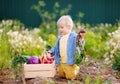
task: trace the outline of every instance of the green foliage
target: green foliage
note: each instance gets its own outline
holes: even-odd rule
[[[105,53],[106,52],[104,55],[105,60],[104,63],[108,65],[112,65],[116,58],[117,54],[119,55],[120,49],[120,38],[119,40],[120,36],[120,32],[119,34],[120,30],[120,26],[118,26],[118,28],[114,31],[110,33],[108,33],[108,34],[110,38],[106,43]],[[116,64],[115,63],[115,65],[116,65]]]
[[[94,27],[92,29],[94,33],[102,35],[101,36],[103,41],[105,41],[109,40],[108,32],[109,33],[110,33],[116,30],[117,28],[117,26],[115,25],[112,26],[111,24],[99,24]]]
[[[120,51],[117,53],[116,53],[114,61],[112,65],[112,67],[115,71],[116,69],[116,74],[120,79]]]
[[[46,51],[50,50],[53,46],[54,47],[56,39],[56,36],[53,34],[48,34],[48,35],[47,39],[48,37],[47,42],[45,46],[46,48]]]
[[[56,39],[56,36],[53,34],[49,34],[48,37],[47,43],[50,44],[51,47],[53,47],[55,43]]]
[[[113,69],[120,71],[120,54],[119,54],[115,57],[115,61],[112,66]]]
[[[102,84],[102,80],[100,76],[98,76],[95,81],[95,84]]]
[[[18,65],[22,66],[23,64],[28,62],[28,58],[24,56],[20,55],[17,55],[17,56],[13,58],[12,62],[11,67],[15,69],[19,66]]]
[[[87,54],[95,58],[101,58],[103,56],[105,45],[104,41],[102,41],[102,38],[100,34],[96,34],[90,30],[87,30],[86,37],[85,35],[86,45],[85,43],[86,52]]]
[[[85,63],[86,55],[84,48],[81,47],[83,46],[78,46],[80,47],[76,49],[75,60],[75,62],[79,67],[80,63],[81,65],[82,59]],[[79,49],[79,50],[78,51],[78,49]],[[80,52],[79,53],[79,51],[80,51]]]
[[[51,82],[49,83],[51,84],[55,84],[55,82],[53,81]]]
[[[9,26],[6,30],[4,27],[4,30],[2,29],[1,28],[2,32],[0,34],[0,69],[3,69],[9,67],[9,61],[11,57],[10,51],[11,51],[10,45],[8,41],[8,36],[7,38],[6,32],[9,31],[9,27],[10,28]],[[7,26],[5,25],[3,26],[1,27],[3,27]],[[2,25],[1,22],[0,25]]]
[[[84,16],[84,13],[80,12],[78,12],[77,16],[77,20],[76,21],[81,23],[81,25],[86,25],[81,22],[83,21],[81,21]]]
[[[12,56],[11,51],[11,47],[9,42],[9,38],[7,34],[7,32],[11,30],[11,29],[15,30],[19,29],[18,25],[22,27],[23,25],[23,24],[16,20],[17,21],[13,20],[9,20],[5,21],[7,20],[2,20],[0,23],[0,32],[1,30],[0,35],[0,69],[3,69],[9,67],[11,56]]]
[[[87,77],[85,80],[85,84],[90,84],[90,76],[88,74]]]
[[[116,71],[116,75],[120,78],[120,71]]]
[[[32,55],[40,55],[43,51],[44,46],[45,42],[39,35],[39,31],[40,31],[39,29],[35,28],[31,30],[29,30],[26,28],[25,28],[23,24],[18,21],[12,20],[2,20],[0,24],[0,69],[8,68],[10,63],[11,58],[16,56],[18,54],[27,55],[31,56]]]
[[[24,76],[23,72],[24,74],[23,69],[23,64],[28,62],[28,57],[26,55],[26,57],[22,55],[15,55],[17,56],[13,58],[11,62],[11,68],[12,68],[14,73],[15,81],[20,80],[18,81],[22,81],[22,80]]]
[[[55,21],[50,21],[49,23],[45,22],[42,23],[39,28],[40,28],[40,36],[45,40],[49,39],[48,38],[48,35],[51,34],[57,35],[57,29],[56,25],[55,27],[56,23]]]
[[[79,66],[81,63],[83,58],[81,56],[77,55],[75,57],[75,64],[77,64]]]
[[[92,79],[92,83],[91,82],[90,74],[89,76],[88,74],[85,80],[85,84],[104,84],[102,82],[102,80],[100,76],[96,77],[93,81]]]
[[[72,84],[73,83],[69,80],[68,79],[68,84]]]
[[[105,84],[112,84],[112,82],[113,78],[108,78],[110,79],[106,80]]]

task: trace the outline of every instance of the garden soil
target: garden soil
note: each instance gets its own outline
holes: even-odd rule
[[[76,79],[74,80],[69,80],[61,78],[56,74],[55,77],[51,78],[39,77],[29,79],[25,79],[26,84],[85,84],[86,78],[89,78],[90,76],[90,84],[95,84],[95,81],[99,79],[101,80],[103,84],[108,81],[108,82],[112,82],[109,84],[120,84],[120,77],[117,76],[115,72],[116,71],[111,68],[106,67],[101,61],[90,61],[93,59],[87,58],[86,64],[87,62],[86,66],[85,63],[81,64],[80,67],[80,73],[78,74]],[[14,79],[14,75],[13,75],[11,70],[10,69],[7,69],[0,71],[0,84],[24,84],[21,79],[20,81],[19,79],[17,80]]]

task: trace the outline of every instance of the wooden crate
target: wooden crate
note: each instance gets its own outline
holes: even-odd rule
[[[34,78],[38,76],[43,77],[54,77],[56,73],[56,70],[54,62],[53,64],[25,64],[23,65],[24,77],[27,78]]]

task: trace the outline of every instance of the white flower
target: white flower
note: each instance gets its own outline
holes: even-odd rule
[[[115,32],[115,34],[118,34],[119,33],[117,29]]]
[[[13,26],[14,31],[15,30],[19,30],[20,28],[20,26]]]
[[[41,37],[38,37],[38,40],[43,43],[43,41]]]
[[[112,32],[112,36],[113,35],[116,33]]]
[[[113,34],[109,33],[107,34],[110,36]]]
[[[113,26],[111,25],[113,24],[109,24],[109,27]]]
[[[46,45],[46,41],[43,41],[43,44]]]
[[[119,25],[118,30],[120,30],[120,26]]]
[[[30,42],[32,42],[33,41],[31,37],[24,37]]]
[[[21,42],[20,41],[19,46],[22,46],[24,44]]]
[[[3,31],[3,29],[0,29],[0,33],[4,32]]]
[[[110,64],[111,63],[110,59],[109,61],[106,61],[106,64]]]
[[[40,33],[40,29],[36,28],[32,30],[31,33],[31,34],[36,35],[38,35]]]
[[[49,29],[50,27],[49,23],[47,26],[46,24],[46,28]]]
[[[7,35],[11,35],[12,31],[13,30],[9,30],[9,32],[7,32]]]
[[[106,58],[105,61],[109,61],[109,58]]]
[[[37,45],[38,50],[40,47],[40,45]]]
[[[9,20],[9,25],[12,25],[13,24],[13,20]]]
[[[108,27],[110,25],[106,23],[105,26]]]
[[[104,54],[103,57],[106,58],[108,54],[108,52]]]
[[[16,31],[12,32],[13,37],[14,36],[17,36],[19,32],[17,31]]]
[[[116,43],[114,42],[111,43],[112,46],[116,46]]]
[[[18,37],[21,38],[23,38],[23,35],[19,33]]]
[[[2,24],[5,25],[6,24],[5,20],[2,20]]]
[[[27,43],[24,39],[23,44],[26,45],[27,45]]]
[[[111,60],[114,56],[112,55],[110,55]]]
[[[110,53],[113,54],[115,53],[113,49]]]
[[[118,34],[117,33],[116,38],[118,38],[119,41],[120,37],[120,34]]]

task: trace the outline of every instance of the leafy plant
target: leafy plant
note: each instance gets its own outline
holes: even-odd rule
[[[21,81],[25,82],[24,80],[24,76],[23,72],[24,74],[23,69],[23,64],[28,62],[28,57],[23,56],[21,55],[16,55],[18,56],[14,57],[11,63],[11,68],[12,66],[15,77],[15,81],[18,82],[23,82]]]
[[[43,40],[39,34],[40,29],[39,28],[35,28],[30,30],[27,28],[25,28],[24,24],[17,20],[4,20],[0,21],[0,69],[9,68],[10,64],[10,60],[11,61],[13,57],[17,57],[15,56],[19,54],[25,55],[29,55],[29,56],[33,55],[37,55],[37,56],[41,54],[43,51],[45,41]],[[54,40],[52,40],[49,42],[53,44],[53,42],[50,42],[55,40],[53,35],[50,35],[51,39],[52,39]]]
[[[12,63],[11,67],[15,69],[19,66],[18,65],[22,66],[23,64],[28,62],[28,58],[24,56],[20,55],[16,55],[18,56],[14,57],[13,61],[12,59]]]
[[[15,30],[13,31],[20,30],[22,29],[23,25],[20,21],[16,20],[3,20],[1,21],[0,22],[0,69],[2,69],[9,68],[10,64],[11,57],[14,56],[11,51],[12,51],[12,50],[9,40],[10,40],[8,35],[6,34],[11,30]],[[20,28],[21,26],[21,29]]]
[[[77,55],[75,57],[75,63],[79,66],[81,63],[83,58],[81,56]]]
[[[86,55],[84,47],[83,49],[81,45],[78,46],[80,47],[76,49],[75,62],[78,66],[81,64],[82,60],[83,60],[85,64]],[[78,49],[78,50],[77,51],[77,49]],[[80,52],[79,53],[79,51],[80,51]]]
[[[9,62],[10,62],[9,60],[11,59],[11,55],[10,52],[11,52],[11,48],[10,48],[10,45],[8,41],[8,36],[6,35],[6,32],[8,32],[10,27],[7,27],[7,28],[5,27],[6,25],[3,26],[3,24],[1,22],[0,25],[2,25],[1,27],[3,27],[4,29],[2,29],[0,28],[1,32],[0,32],[0,69],[2,70],[2,69],[4,69],[9,67]],[[6,28],[6,29],[5,28]]]
[[[85,43],[86,53],[87,54],[93,57],[94,58],[102,58],[103,55],[105,50],[104,51],[105,43],[106,42],[102,41],[102,38],[100,34],[96,34],[92,31],[88,29],[85,37],[86,45]]]
[[[113,63],[116,60],[117,53],[119,55],[120,53],[119,52],[120,52],[120,39],[119,39],[120,38],[120,33],[119,32],[120,32],[120,26],[118,26],[118,29],[114,31],[112,33],[108,33],[109,36],[110,36],[110,40],[106,42],[106,47],[105,47],[105,54],[103,55],[105,59],[104,63],[108,65],[112,65]],[[118,64],[113,64],[117,66]],[[118,53],[119,53],[119,54]],[[117,58],[118,58],[118,57]]]
[[[112,66],[113,69],[120,71],[120,54],[119,54],[115,57],[115,61]]]
[[[92,28],[91,28],[94,33],[102,35],[101,36],[103,41],[106,41],[110,39],[108,33],[110,33],[116,30],[117,29],[117,25],[113,25],[109,24],[105,23],[107,24],[100,23],[102,24],[98,24]]]

